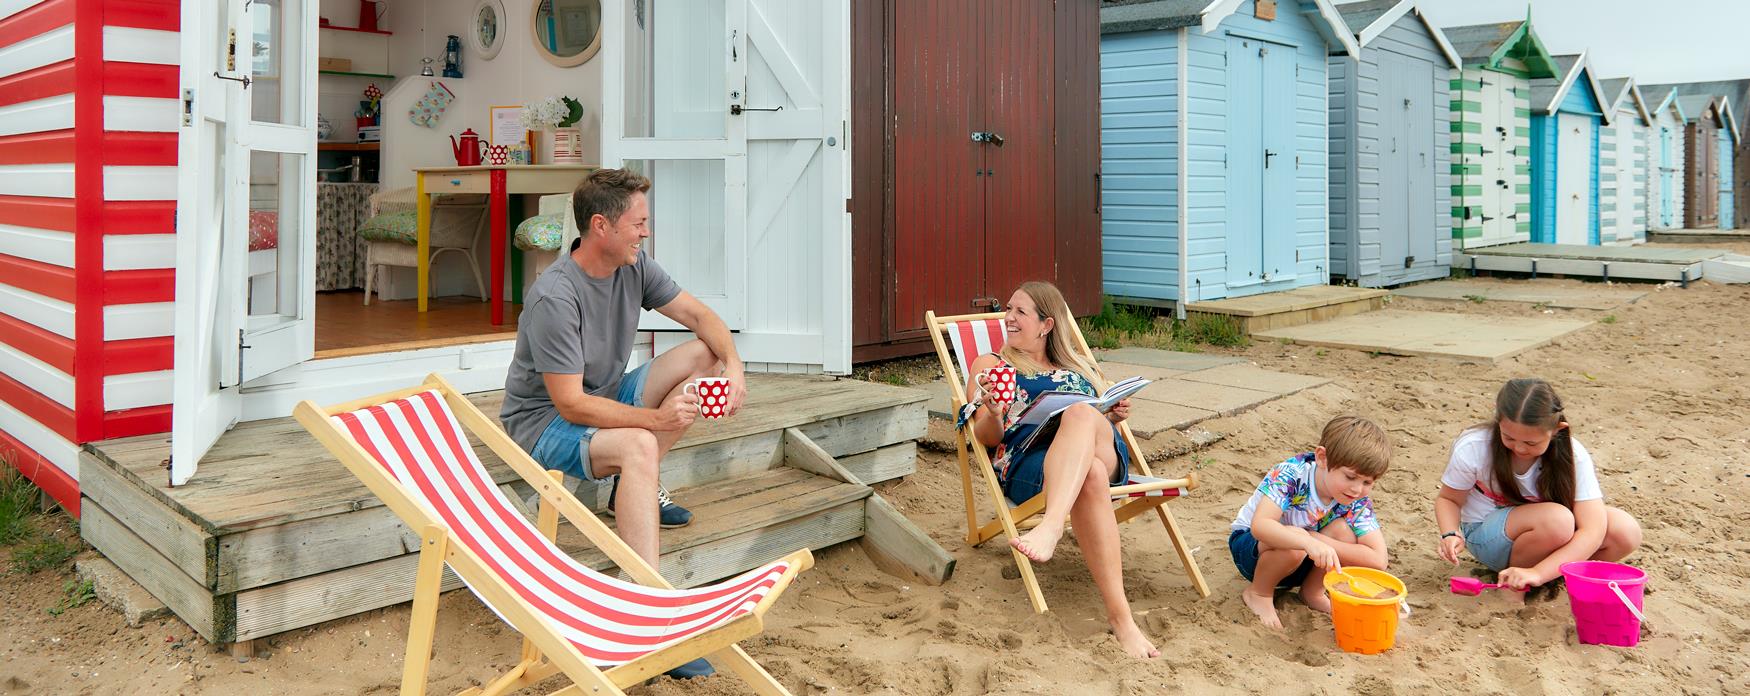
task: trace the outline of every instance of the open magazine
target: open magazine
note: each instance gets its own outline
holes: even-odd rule
[[[1055,431],[1060,420],[1057,416],[1064,410],[1078,403],[1088,403],[1101,413],[1109,412],[1118,402],[1134,394],[1152,382],[1136,375],[1113,384],[1103,396],[1092,396],[1080,393],[1055,391],[1047,392],[1031,403],[1017,421],[1018,425],[1040,425],[1013,451],[1017,453],[1029,451],[1035,441],[1043,437],[1048,439]]]

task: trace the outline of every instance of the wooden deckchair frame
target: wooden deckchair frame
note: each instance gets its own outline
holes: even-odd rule
[[[448,530],[387,475],[363,447],[329,420],[331,416],[401,399],[436,389],[464,429],[477,437],[537,491],[541,500],[536,527],[550,540],[554,538],[562,515],[634,581],[655,588],[673,588],[662,576],[562,486],[560,471],[545,471],[495,423],[438,374],[430,374],[421,385],[324,408],[306,399],[293,409],[296,419],[410,528],[421,531],[421,546],[401,691],[415,696],[425,692],[443,568],[446,564],[514,624],[537,628],[525,631],[520,662],[485,686],[460,693],[491,695],[510,693],[563,673],[575,683],[553,694],[622,694],[624,689],[702,656],[743,678],[758,694],[788,696],[789,692],[737,645],[737,641],[761,633],[764,614],[800,572],[812,566],[812,554],[805,547],[783,559],[791,565],[751,613],[630,662],[604,670],[589,662],[552,624],[495,575],[469,547],[450,543]]]
[[[976,546],[1000,534],[1015,539],[1020,527],[1043,512],[1045,504],[1044,492],[1011,508],[1007,504],[987,449],[978,443],[970,422],[956,429],[956,452],[962,481],[967,522],[967,543]],[[1157,513],[1195,589],[1205,598],[1210,594],[1182,531],[1166,504],[1173,496],[1127,497],[1118,502],[1113,511],[1118,522],[1125,522],[1152,509]],[[938,358],[951,391],[951,415],[955,417],[968,401],[965,391],[966,376],[962,375],[944,339],[944,333],[950,325],[959,322],[1004,319],[1003,313],[983,313],[938,317],[932,309],[924,315]],[[1010,547],[1036,613],[1044,613],[1048,608],[1029,559],[1019,551]],[[1174,488],[1195,489],[1198,484],[1194,471],[1183,478],[1111,487],[1114,496]],[[1130,452],[1133,465],[1145,476],[1154,476],[1128,423],[1123,421],[1116,426]],[[1087,376],[1102,392],[1109,386],[1078,326],[1072,322],[1068,326],[1077,349],[1094,365],[1096,374]],[[994,519],[983,521],[977,512],[972,471],[975,467],[980,472],[994,508]],[[967,356],[969,366],[977,356]]]

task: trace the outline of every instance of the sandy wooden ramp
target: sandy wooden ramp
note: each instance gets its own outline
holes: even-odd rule
[[[1367,351],[1396,355],[1442,358],[1470,362],[1495,362],[1547,344],[1557,338],[1587,326],[1590,322],[1570,319],[1505,317],[1399,310],[1385,310],[1323,322],[1257,333],[1258,337],[1290,340],[1300,344]]]

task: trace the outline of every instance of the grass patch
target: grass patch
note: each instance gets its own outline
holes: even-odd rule
[[[63,589],[63,596],[54,606],[47,609],[49,614],[58,616],[69,610],[76,608],[85,604],[96,598],[93,581],[73,579],[65,583]]]
[[[1100,313],[1078,318],[1085,336],[1092,347],[1112,350],[1125,345],[1197,353],[1200,345],[1242,347],[1249,344],[1249,338],[1244,334],[1239,322],[1230,317],[1215,315],[1194,315],[1183,321],[1176,320],[1159,309],[1117,304],[1105,297]]]
[[[1482,304],[1487,301],[1487,297],[1479,294],[1468,294],[1463,296],[1466,300],[1476,304]]]
[[[26,539],[33,531],[28,519],[33,515],[41,492],[34,484],[19,473],[6,461],[0,458],[0,545],[10,545]]]
[[[45,537],[19,546],[13,549],[11,556],[14,572],[27,575],[64,566],[79,552],[80,547],[53,537]]]
[[[1617,320],[1616,316],[1613,314],[1607,315],[1599,319],[1599,322],[1603,324],[1614,324]]]

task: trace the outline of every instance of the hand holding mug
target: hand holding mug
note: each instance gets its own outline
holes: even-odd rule
[[[978,377],[978,382],[985,395],[985,401],[995,406],[1003,407],[1015,401],[1017,392],[1015,367],[1004,364],[1000,364],[980,373]]]
[[[729,413],[732,393],[731,379],[724,377],[703,377],[684,386],[683,393],[695,396],[698,401],[698,414],[709,420],[720,419]]]

